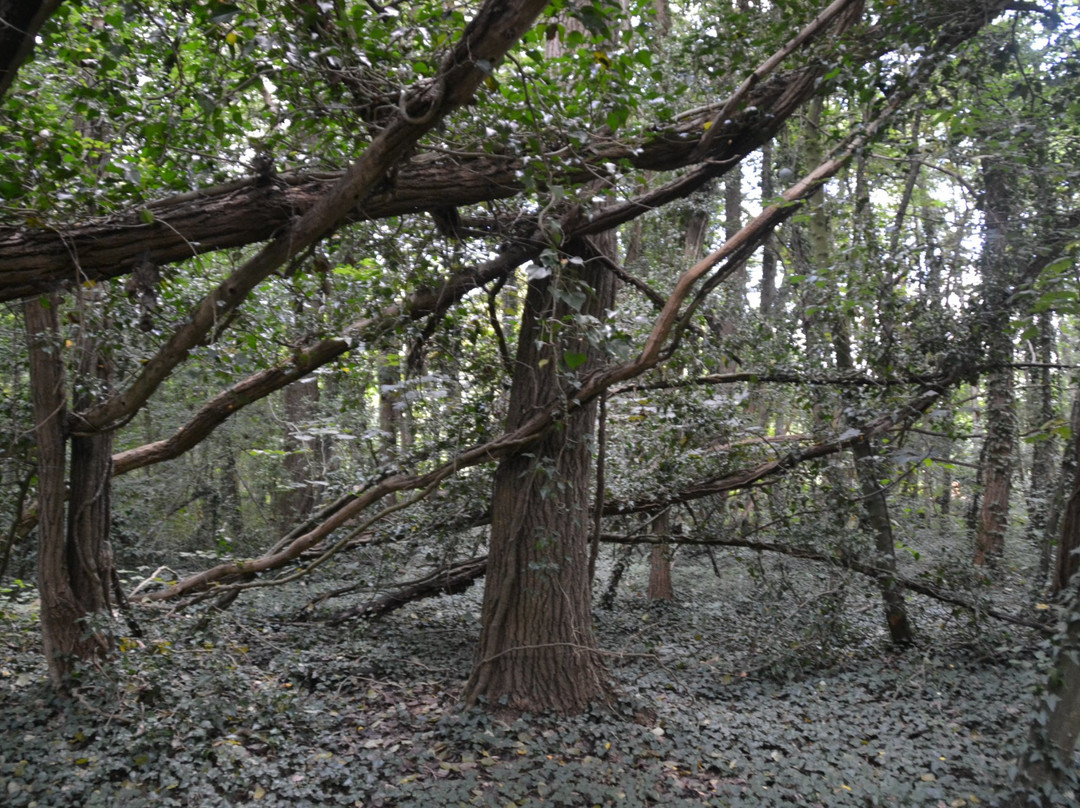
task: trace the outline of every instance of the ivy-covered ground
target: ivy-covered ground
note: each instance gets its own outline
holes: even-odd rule
[[[248,597],[200,631],[197,615],[140,616],[147,636],[123,640],[118,660],[105,671],[88,673],[77,697],[60,701],[48,687],[38,649],[35,607],[24,597],[2,601],[0,631],[0,803],[11,808],[98,806],[573,806],[970,806],[991,804],[1009,782],[1010,766],[1028,722],[1031,689],[1044,669],[1048,642],[1023,629],[973,620],[922,598],[910,598],[921,644],[902,653],[886,646],[873,589],[851,576],[787,560],[744,563],[718,554],[721,581],[707,559],[681,558],[675,569],[677,604],[649,604],[643,596],[645,568],[638,565],[624,583],[614,611],[597,611],[598,632],[623,700],[613,709],[571,719],[529,715],[511,722],[455,706],[478,629],[479,591],[416,603],[378,623],[332,628],[291,619],[315,589],[293,588]]]

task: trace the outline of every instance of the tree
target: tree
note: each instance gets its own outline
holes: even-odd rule
[[[567,56],[545,62],[538,48],[560,24],[529,30],[544,4],[489,0],[469,23],[440,4],[420,4],[400,27],[392,13],[359,6],[336,16],[317,4],[283,4],[270,10],[166,9],[161,20],[182,22],[188,41],[153,34],[109,4],[106,19],[122,42],[102,44],[109,34],[78,29],[79,43],[100,51],[105,74],[122,73],[141,109],[127,129],[112,131],[110,120],[127,120],[120,107],[100,109],[74,91],[75,118],[99,122],[80,131],[24,91],[8,97],[8,118],[23,121],[8,137],[13,153],[35,158],[38,174],[22,178],[5,158],[5,189],[27,209],[0,228],[0,298],[14,300],[52,292],[71,281],[101,283],[144,267],[188,261],[192,268],[190,307],[140,347],[141,357],[114,393],[101,384],[63,424],[61,324],[28,304],[40,457],[52,459],[52,476],[40,474],[38,515],[45,559],[58,550],[64,479],[92,457],[97,493],[109,487],[100,446],[168,384],[185,361],[221,337],[277,273],[301,264],[306,251],[321,243],[369,289],[380,288],[350,260],[349,225],[437,211],[453,236],[472,232],[503,249],[468,248],[412,283],[402,277],[356,321],[297,345],[206,401],[171,437],[116,453],[112,466],[118,474],[186,452],[238,410],[328,365],[358,345],[399,329],[422,345],[475,290],[533,261],[518,340],[506,426],[464,445],[436,446],[411,467],[374,475],[253,560],[226,562],[178,584],[165,597],[178,597],[213,584],[261,585],[248,577],[292,563],[317,546],[326,559],[348,542],[329,539],[342,528],[361,532],[470,467],[497,461],[492,548],[483,638],[467,697],[518,708],[575,710],[607,693],[591,636],[580,538],[590,521],[588,448],[598,396],[661,365],[677,352],[709,294],[742,267],[771,231],[873,139],[941,62],[1005,7],[1003,3],[926,3],[914,16],[891,9],[882,26],[859,28],[862,3],[835,1],[779,47],[722,102],[710,86],[704,104],[677,115],[647,50],[622,28],[627,47],[609,46],[616,8],[591,5],[576,10],[584,25]],[[708,257],[667,279],[650,322],[630,333],[608,315],[617,264],[588,240],[701,188],[772,138],[790,115],[839,76],[855,82],[859,64],[915,44],[923,50],[869,121]],[[185,166],[165,141],[170,122],[154,92],[138,93],[149,62],[195,73],[206,88],[176,98],[175,136],[200,155]],[[108,162],[107,182],[91,183],[64,163],[64,151],[73,149]],[[56,65],[69,60],[84,70],[58,21],[44,39]],[[204,280],[198,256],[240,249]],[[96,546],[106,521],[95,515],[79,550]],[[279,116],[273,109],[286,99],[298,110],[317,109],[326,115]],[[279,155],[302,149],[311,162],[286,170]],[[69,627],[98,609],[91,603],[63,617]],[[68,475],[57,464],[70,437],[72,453]],[[573,590],[569,604],[534,594]],[[53,568],[43,566],[42,590],[53,586]],[[252,112],[266,117],[262,127],[243,126]],[[28,91],[48,74],[27,71]],[[546,682],[534,677],[530,660],[542,662]],[[416,491],[388,506],[387,494]],[[421,32],[404,46],[399,31]],[[73,645],[51,659],[83,653]],[[67,201],[59,189],[70,186],[79,192]],[[59,221],[74,210],[80,224]]]

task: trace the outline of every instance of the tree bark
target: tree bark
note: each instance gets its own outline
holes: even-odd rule
[[[671,569],[672,549],[667,540],[670,534],[670,510],[666,509],[656,518],[653,524],[653,530],[660,542],[652,545],[650,556],[650,573],[648,585],[647,596],[650,601],[674,601],[674,595],[671,576]]]
[[[4,96],[12,84],[19,68],[32,52],[38,32],[45,23],[60,7],[62,0],[0,0],[0,99]]]
[[[488,572],[482,607],[482,628],[473,670],[462,695],[465,703],[518,712],[554,711],[565,714],[581,713],[591,702],[607,702],[611,696],[607,672],[598,652],[591,622],[591,583],[588,574],[590,520],[590,452],[596,417],[595,400],[567,414],[561,424],[550,427],[536,444],[501,461],[495,473]],[[571,249],[571,260],[560,260],[547,277],[535,277],[529,283],[516,358],[516,369],[509,405],[508,428],[512,430],[528,422],[538,411],[561,406],[578,373],[595,369],[601,356],[572,324],[578,314],[602,318],[614,299],[614,277],[597,261],[586,261]],[[588,292],[586,301],[579,304],[579,292]]]
[[[77,661],[102,659],[112,647],[111,635],[99,622],[111,619],[112,560],[107,541],[111,461],[111,434],[94,434],[71,439],[71,482],[70,505],[65,518],[67,411],[63,349],[57,316],[58,298],[53,296],[28,300],[24,308],[30,360],[31,393],[39,458],[38,487],[38,582],[44,650],[51,680],[57,687],[65,687]],[[107,369],[91,337],[82,341],[84,381],[103,380]]]
[[[1025,538],[1040,550],[1037,585],[1040,589],[1046,584],[1053,545],[1047,539],[1047,527],[1056,479],[1056,461],[1059,443],[1054,433],[1039,435],[1032,448],[1026,503],[1028,522]],[[1054,329],[1050,311],[1037,315],[1038,336],[1036,342],[1036,360],[1047,366],[1028,369],[1028,386],[1035,400],[1031,403],[1031,428],[1039,430],[1047,427],[1056,416],[1056,397],[1049,364],[1053,361]]]
[[[877,578],[891,641],[898,645],[906,645],[913,640],[913,630],[907,614],[902,587],[897,583],[896,570],[895,545],[886,496],[879,482],[878,461],[870,446],[864,440],[853,444],[852,449],[863,499],[862,503],[867,522],[873,531],[875,550],[874,565],[884,571]]]

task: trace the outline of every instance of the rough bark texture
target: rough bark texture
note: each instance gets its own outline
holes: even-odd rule
[[[281,176],[281,182],[268,187],[254,177],[182,194],[112,215],[106,220],[77,224],[53,223],[56,229],[9,225],[0,228],[0,300],[19,299],[70,281],[106,279],[129,273],[145,257],[158,267],[208,252],[260,242],[279,235],[298,217],[306,218],[345,175],[328,173]],[[720,173],[734,156],[748,154],[773,137],[786,119],[818,89],[824,63],[813,60],[802,68],[757,79],[718,126],[709,127],[709,146],[699,155],[698,146],[723,101],[681,118],[675,126],[652,132],[640,143],[620,143],[605,135],[580,153],[589,156],[585,166],[556,178],[563,184],[609,175],[608,166],[627,161],[637,169],[661,171],[687,167],[707,158],[715,161],[711,169],[682,180],[691,190]],[[427,155],[408,160],[386,187],[367,186],[372,192],[348,205],[348,194],[327,202],[339,210],[340,221],[359,221],[513,197],[523,191],[520,159],[496,155],[451,158]],[[431,125],[452,106],[468,102],[484,74],[473,66],[483,59],[495,65],[545,4],[539,3],[512,4],[504,0],[486,4],[444,66],[446,92],[441,100],[432,98],[437,82],[408,107],[430,105],[413,113],[422,118],[435,109]],[[953,0],[920,10],[926,28],[942,27],[936,49],[944,54],[972,36],[1008,4],[1002,0],[975,3]],[[861,42],[849,44],[846,58],[872,60],[896,44],[895,32],[870,28]],[[601,217],[589,233],[603,232],[618,223]],[[310,240],[307,234],[292,232],[292,243]],[[145,210],[154,215],[147,225]]]
[[[31,392],[39,457],[38,476],[38,582],[44,650],[52,682],[64,687],[76,661],[102,658],[111,648],[111,637],[98,626],[84,621],[107,618],[110,612],[111,560],[106,539],[109,513],[108,487],[111,442],[108,436],[90,436],[72,440],[70,516],[65,520],[66,470],[66,403],[64,361],[57,319],[56,297],[28,300],[24,307],[30,360]]]
[[[595,429],[596,401],[577,408],[524,452],[514,453],[501,462],[495,473],[488,573],[482,609],[482,629],[473,670],[462,695],[467,705],[484,702],[493,709],[579,713],[591,703],[610,699],[607,671],[598,654],[592,627],[589,570],[591,440]],[[566,358],[587,355],[591,361],[578,370],[587,371],[596,361],[595,351],[568,323],[579,312],[566,301],[577,290],[589,289],[589,298],[580,311],[600,318],[613,301],[614,277],[596,261],[583,263],[577,273],[569,262],[546,277],[529,283],[516,359],[517,371],[511,393],[508,426],[511,430],[529,421],[539,411],[562,405],[572,379]]]
[[[1040,588],[1046,583],[1053,546],[1047,539],[1047,526],[1056,479],[1056,470],[1059,440],[1052,434],[1041,436],[1032,446],[1031,461],[1026,501],[1028,520],[1025,539],[1039,548],[1040,554],[1037,583]],[[1036,341],[1036,360],[1046,366],[1028,370],[1028,388],[1033,391],[1034,400],[1030,406],[1030,428],[1038,430],[1049,424],[1056,416],[1056,396],[1049,364],[1053,361],[1054,329],[1051,312],[1047,311],[1038,315],[1038,337]]]

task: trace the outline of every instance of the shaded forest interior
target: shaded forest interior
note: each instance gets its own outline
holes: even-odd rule
[[[10,806],[219,805],[1076,805],[1080,724],[1080,275],[1080,10],[1075,3],[936,0],[577,0],[137,2],[37,0],[0,9],[0,384],[0,793]]]

